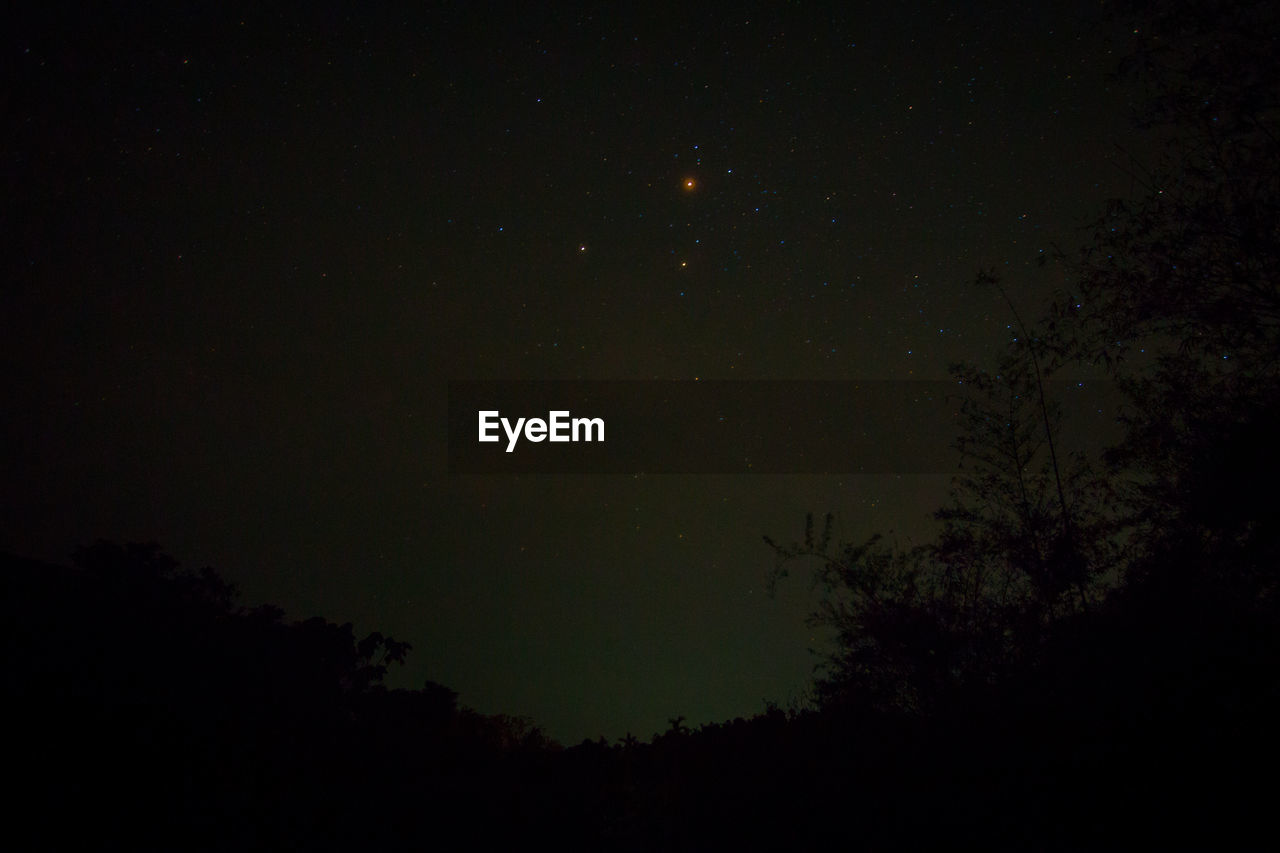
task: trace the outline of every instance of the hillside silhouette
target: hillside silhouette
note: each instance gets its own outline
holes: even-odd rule
[[[409,651],[395,640],[315,618],[287,624],[273,607],[238,608],[232,590],[211,571],[185,572],[153,546],[99,544],[79,552],[72,568],[4,558],[9,707],[13,710],[12,768],[19,787],[18,830],[48,846],[94,844],[181,849],[309,847],[347,849],[462,839],[480,846],[544,838],[566,849],[673,849],[855,841],[877,850],[972,842],[1000,848],[1072,849],[1239,839],[1265,815],[1272,791],[1264,782],[1276,756],[1277,634],[1270,613],[1241,608],[1237,590],[1206,587],[1203,562],[1187,551],[1166,555],[1161,572],[1088,612],[1062,620],[1041,636],[1034,655],[986,684],[958,683],[920,711],[835,701],[803,712],[770,708],[754,717],[692,727],[681,718],[646,741],[630,735],[562,748],[519,717],[486,716],[458,707],[456,693],[432,682],[417,690],[388,690],[380,684],[385,669]]]

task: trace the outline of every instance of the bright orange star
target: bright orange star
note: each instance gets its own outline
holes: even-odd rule
[[[687,192],[693,192],[697,187],[697,183],[696,179],[690,176],[688,176],[683,179],[682,184],[683,189]]]

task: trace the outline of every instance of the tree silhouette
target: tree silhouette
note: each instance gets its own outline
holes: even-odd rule
[[[1280,267],[1280,245],[1276,230],[1280,217],[1280,100],[1275,85],[1280,69],[1272,38],[1279,20],[1273,3],[1172,1],[1137,5],[1130,13],[1134,44],[1124,67],[1131,82],[1144,89],[1138,119],[1166,140],[1161,152],[1152,163],[1134,163],[1130,170],[1141,193],[1136,200],[1114,200],[1094,227],[1093,241],[1067,264],[1075,285],[1056,304],[1056,318],[1071,328],[1066,340],[1073,354],[1110,363],[1143,348],[1167,356],[1180,355],[1180,370],[1194,359],[1213,369],[1197,379],[1274,366],[1280,348],[1280,296],[1275,285]]]
[[[1012,342],[994,373],[959,364],[953,370],[963,431],[954,444],[961,460],[949,503],[934,514],[943,525],[935,540],[907,551],[890,545],[878,535],[859,545],[843,544],[831,552],[832,515],[815,538],[812,514],[806,520],[804,543],[784,547],[765,537],[779,559],[769,580],[772,589],[798,557],[818,558],[815,580],[824,593],[810,624],[831,630],[835,647],[816,686],[821,705],[851,704],[928,714],[967,686],[989,684],[1033,657],[1053,623],[1088,611],[1116,577],[1122,523],[1109,512],[1109,484],[1083,456],[1060,457],[1052,448],[1062,424],[1059,407],[1047,398],[1030,334]]]
[[[1199,553],[1203,576],[1192,585],[1244,584],[1260,595],[1274,586],[1253,564],[1280,558],[1272,531],[1280,515],[1268,484],[1280,470],[1274,436],[1280,395],[1280,96],[1275,85],[1280,67],[1272,36],[1279,21],[1274,3],[1193,3],[1178,1],[1130,5],[1134,44],[1124,72],[1145,91],[1140,118],[1166,141],[1155,161],[1132,166],[1141,194],[1136,200],[1115,200],[1095,226],[1094,240],[1076,257],[1063,259],[1072,286],[1055,302],[1049,317],[1055,355],[1106,364],[1126,394],[1125,439],[1108,455],[1120,504],[1137,532],[1132,541],[1146,553],[1130,562],[1135,573],[1157,572],[1170,553]]]
[[[429,681],[422,690],[387,690],[381,683],[390,665],[404,661],[410,646],[376,631],[358,639],[352,626],[317,617],[289,623],[280,608],[239,606],[234,589],[211,569],[188,571],[154,545],[100,542],[76,550],[72,568],[0,557],[5,606],[6,706],[25,736],[8,757],[26,790],[17,802],[53,846],[85,847],[79,831],[160,848],[286,846],[358,847],[433,837],[436,825],[460,827],[496,843],[531,819],[511,805],[527,761],[532,768],[558,748],[525,717],[483,715],[457,706],[457,693]]]
[[[1075,258],[1062,257],[1071,285],[1032,329],[1007,298],[1018,332],[994,370],[957,366],[952,376],[973,394],[962,403],[961,468],[949,503],[935,514],[943,529],[933,542],[906,552],[876,538],[828,553],[829,524],[815,544],[810,517],[803,545],[780,546],[765,538],[779,557],[774,582],[795,557],[817,557],[825,598],[812,620],[833,630],[836,649],[818,686],[824,700],[857,693],[860,702],[918,711],[935,706],[956,685],[986,682],[1033,664],[1057,628],[1110,605],[1115,591],[1160,576],[1166,596],[1173,576],[1188,609],[1213,596],[1275,609],[1280,504],[1269,485],[1280,472],[1280,162],[1280,62],[1271,39],[1277,23],[1275,4],[1175,2],[1129,5],[1135,43],[1125,71],[1144,91],[1142,121],[1162,134],[1165,150],[1156,162],[1131,166],[1140,198],[1113,202],[1096,225],[1092,242]],[[1070,361],[1105,364],[1126,395],[1125,437],[1100,466],[1059,452],[1060,415],[1045,391],[1045,379]],[[978,283],[1001,287],[996,277],[982,272]]]

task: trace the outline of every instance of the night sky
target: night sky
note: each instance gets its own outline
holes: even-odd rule
[[[445,683],[479,712],[527,715],[562,741],[663,730],[677,714],[695,724],[748,715],[802,698],[821,639],[803,625],[811,596],[801,572],[770,599],[762,588],[774,556],[760,537],[798,538],[806,512],[836,512],[840,539],[891,531],[901,544],[922,541],[946,492],[946,476],[449,476],[446,471],[446,382],[461,379],[941,379],[956,359],[991,362],[1010,335],[1011,315],[997,292],[972,285],[978,268],[996,268],[1023,315],[1033,317],[1065,273],[1039,256],[1081,245],[1107,197],[1127,194],[1128,96],[1107,78],[1125,47],[1125,31],[1104,20],[1105,5],[1004,3],[800,4],[728,12],[523,9],[518,17],[468,4],[405,4],[393,13],[340,4],[167,5],[162,18],[94,10],[6,24],[0,330],[5,385],[0,550],[63,562],[78,543],[155,540],[187,566],[212,565],[239,586],[247,603],[276,602],[294,619],[317,614],[412,642],[414,649],[394,684]]]

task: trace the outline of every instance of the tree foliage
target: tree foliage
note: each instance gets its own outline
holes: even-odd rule
[[[1280,347],[1280,164],[1280,60],[1273,36],[1280,24],[1274,3],[1171,2],[1131,5],[1128,11],[1134,41],[1121,73],[1140,93],[1137,118],[1164,142],[1149,163],[1135,158],[1130,170],[1142,192],[1136,199],[1115,199],[1094,226],[1093,240],[1067,265],[1075,286],[1055,304],[1055,315],[1070,331],[1062,341],[1071,355],[1111,363],[1141,347],[1177,360],[1170,375],[1182,376],[1193,361],[1201,362],[1199,380],[1275,370]]]
[[[1125,439],[1109,454],[1115,485],[1147,555],[1133,564],[1143,572],[1152,571],[1169,550],[1202,552],[1204,568],[1220,582],[1247,583],[1260,590],[1256,568],[1244,570],[1253,580],[1226,578],[1243,548],[1256,555],[1244,564],[1280,555],[1270,531],[1280,517],[1268,483],[1279,469],[1274,434],[1280,422],[1280,94],[1280,55],[1274,40],[1280,21],[1275,3],[1169,1],[1125,6],[1134,40],[1122,74],[1142,92],[1138,118],[1164,141],[1158,155],[1132,167],[1143,193],[1135,200],[1114,200],[1095,225],[1092,243],[1064,261],[1072,286],[1052,305],[1053,341],[1058,356],[1105,364],[1126,393]]]
[[[784,548],[769,540],[780,560],[775,581],[795,557],[819,556],[817,578],[827,594],[813,621],[833,629],[835,650],[819,683],[820,699],[857,694],[860,701],[918,711],[956,686],[995,681],[1003,673],[1035,665],[1046,639],[1101,608],[1115,613],[1115,592],[1124,590],[1129,608],[1142,588],[1175,589],[1187,613],[1215,598],[1233,606],[1276,610],[1275,566],[1280,557],[1280,504],[1270,486],[1280,465],[1280,166],[1280,51],[1275,51],[1275,4],[1175,1],[1126,5],[1134,44],[1122,72],[1141,94],[1139,119],[1163,141],[1159,157],[1131,165],[1140,197],[1113,201],[1096,224],[1092,240],[1076,257],[1061,256],[1070,283],[1032,330],[1009,302],[1019,333],[993,371],[962,365],[952,375],[971,394],[962,404],[961,464],[949,503],[935,514],[943,528],[931,543],[905,552],[878,539],[826,552],[830,521],[816,544],[807,525],[805,543]],[[1056,441],[1062,422],[1044,387],[1051,373],[1072,362],[1106,365],[1125,394],[1124,439],[1105,455],[1105,465],[1063,456]],[[1000,287],[994,276],[983,273],[979,282]]]
[[[1046,632],[1055,622],[1087,611],[1115,580],[1122,524],[1108,513],[1108,483],[1082,455],[1060,458],[1052,449],[1062,425],[1060,409],[1046,398],[1033,349],[1034,337],[1013,342],[994,373],[959,364],[953,370],[963,431],[954,444],[961,459],[949,502],[935,513],[942,527],[932,542],[907,550],[890,544],[877,534],[864,542],[831,547],[833,517],[829,514],[816,538],[811,515],[807,518],[803,543],[782,546],[766,536],[778,559],[769,582],[776,585],[797,558],[818,558],[815,580],[823,597],[810,623],[830,630],[833,647],[817,683],[818,700],[825,705],[860,705],[926,714],[962,690],[991,683],[1032,660]]]

